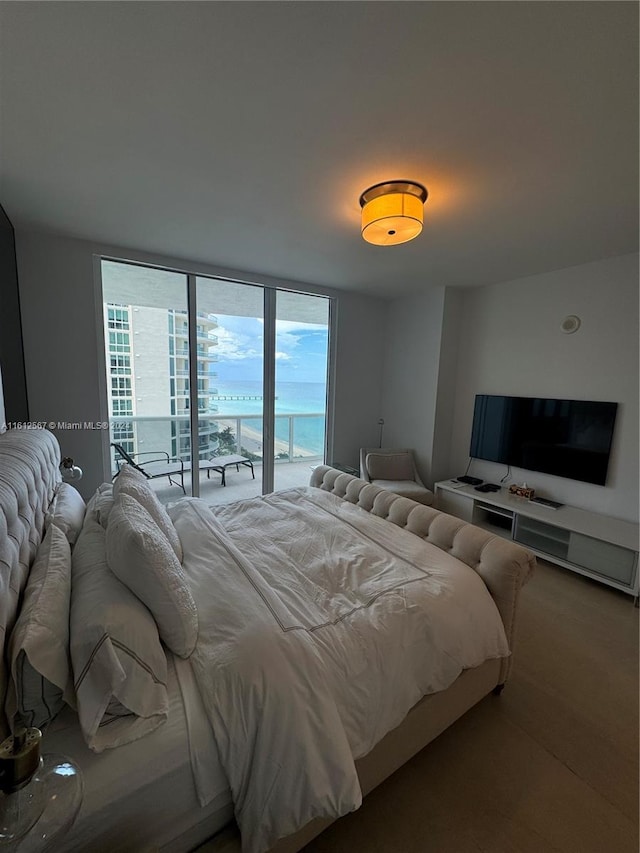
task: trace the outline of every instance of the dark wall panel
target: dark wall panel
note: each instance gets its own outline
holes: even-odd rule
[[[0,364],[4,394],[5,413],[7,422],[26,422],[28,418],[28,406],[19,297],[14,228],[0,204]]]

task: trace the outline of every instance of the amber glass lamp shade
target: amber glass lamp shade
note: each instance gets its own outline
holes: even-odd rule
[[[425,187],[418,183],[407,181],[394,181],[375,185],[364,191],[359,199],[362,209],[362,235],[365,241],[377,245],[385,246],[398,244],[410,241],[421,233],[423,225],[423,208],[428,195]]]

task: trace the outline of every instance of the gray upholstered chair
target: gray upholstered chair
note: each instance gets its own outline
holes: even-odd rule
[[[435,496],[423,483],[418,473],[412,449],[407,449],[360,448],[360,474],[361,478],[378,486],[426,505],[431,505]]]

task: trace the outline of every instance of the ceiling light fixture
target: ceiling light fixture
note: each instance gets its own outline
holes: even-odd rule
[[[396,180],[377,184],[364,191],[360,197],[360,204],[362,208],[362,221],[361,228],[363,240],[373,244],[385,246],[398,244],[410,241],[421,233],[423,225],[423,208],[428,195],[426,188],[417,182]]]

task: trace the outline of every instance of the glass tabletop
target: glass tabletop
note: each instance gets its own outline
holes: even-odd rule
[[[62,755],[49,753],[42,756],[42,766],[38,774],[43,779],[45,803],[43,812],[29,832],[20,840],[2,848],[13,853],[39,853],[51,851],[72,825],[76,818],[82,803],[84,786],[82,774],[79,767],[68,758]]]

